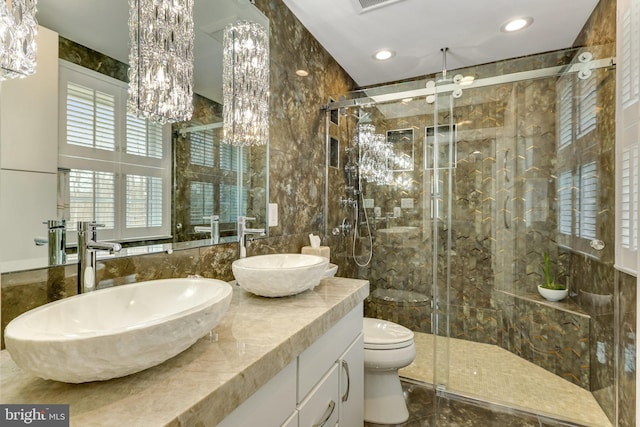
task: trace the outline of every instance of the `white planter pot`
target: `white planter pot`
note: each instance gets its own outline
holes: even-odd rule
[[[560,290],[556,290],[544,288],[538,284],[538,291],[542,297],[550,301],[559,301],[567,297],[568,293],[568,289]]]

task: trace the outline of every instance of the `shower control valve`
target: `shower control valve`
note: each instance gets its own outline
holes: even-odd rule
[[[341,197],[340,200],[340,206],[343,208],[347,207],[351,207],[352,208],[356,206],[357,201],[353,199],[349,198],[348,199],[343,197]]]

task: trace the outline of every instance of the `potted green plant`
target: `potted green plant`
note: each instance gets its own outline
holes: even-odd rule
[[[565,285],[557,283],[555,278],[552,272],[550,258],[548,253],[544,253],[544,258],[543,271],[545,282],[538,285],[538,291],[542,297],[550,301],[559,301],[567,297],[568,293],[568,289]]]

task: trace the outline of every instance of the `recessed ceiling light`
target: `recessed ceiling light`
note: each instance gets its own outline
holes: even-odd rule
[[[295,73],[299,76],[301,77],[305,77],[309,75],[309,72],[307,70],[301,69],[297,69]]]
[[[387,49],[383,49],[376,52],[373,56],[375,59],[383,61],[383,60],[387,60],[395,56],[395,52],[392,51]]]
[[[512,19],[504,23],[501,27],[501,32],[514,32],[525,28],[531,25],[534,19],[530,17],[521,17],[519,18]]]

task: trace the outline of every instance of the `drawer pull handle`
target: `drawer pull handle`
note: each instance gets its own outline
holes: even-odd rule
[[[350,379],[349,366],[347,361],[345,360],[341,360],[341,365],[344,370],[346,374],[347,381],[347,385],[346,390],[344,394],[341,398],[342,402],[346,402],[349,398],[350,390]]]
[[[322,417],[322,422],[321,420],[318,424],[314,424],[313,427],[324,427],[327,422],[331,416],[335,408],[335,401],[331,400],[325,412]]]

